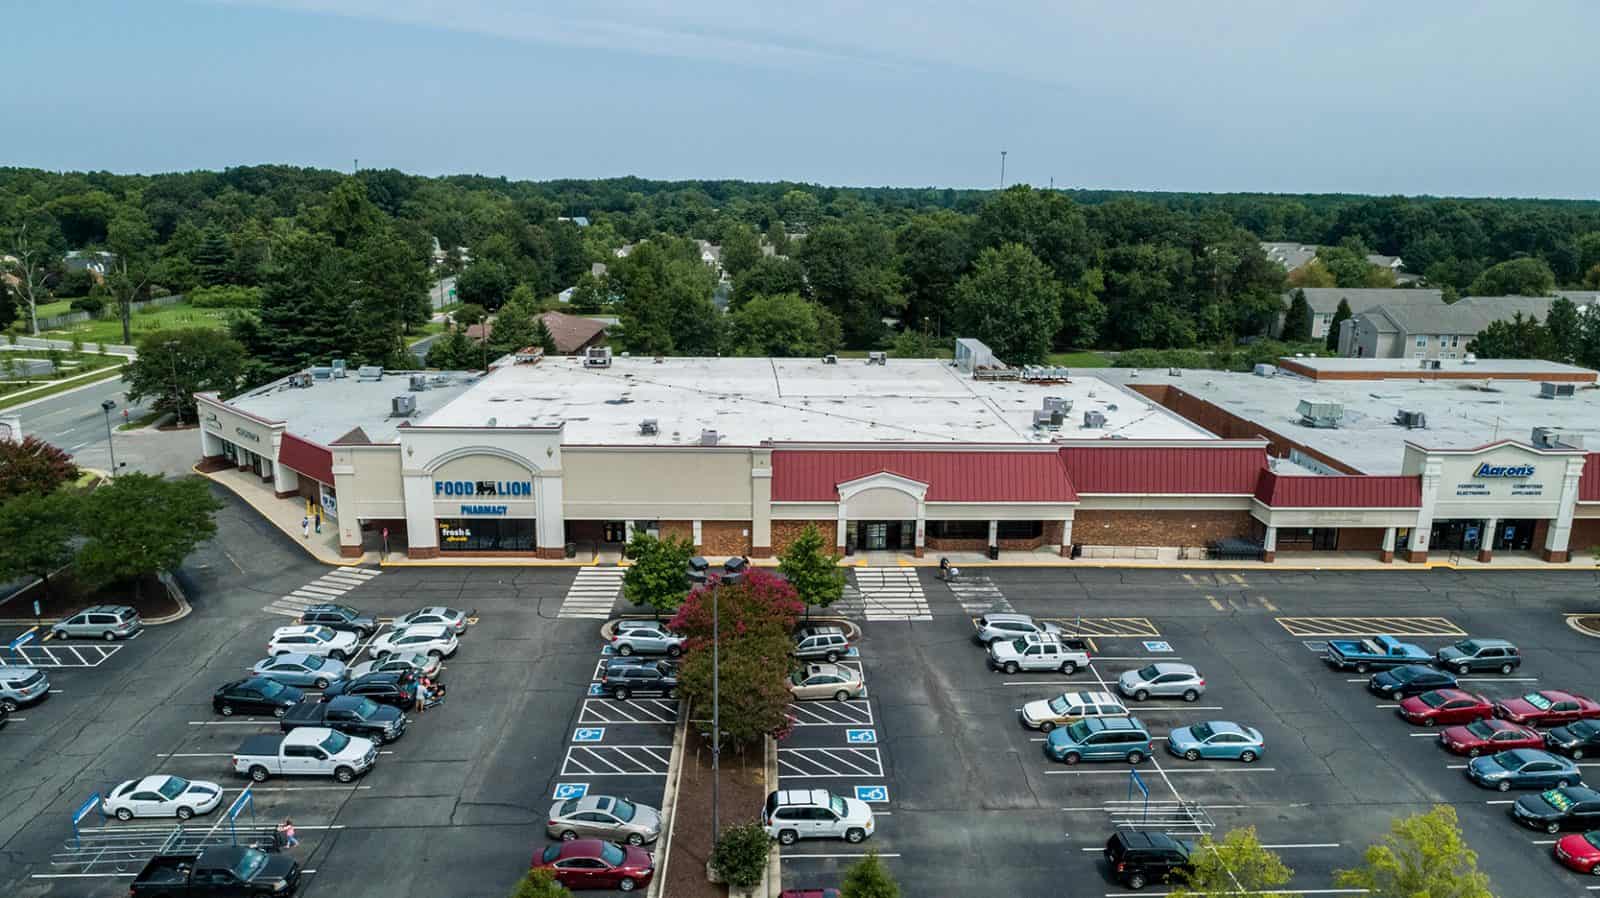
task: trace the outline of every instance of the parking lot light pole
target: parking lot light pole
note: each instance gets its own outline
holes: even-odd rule
[[[117,475],[117,466],[114,451],[114,445],[110,414],[117,404],[111,399],[104,399],[101,404],[105,419],[108,444],[108,451],[110,455],[110,464],[111,475],[114,480]]]
[[[720,789],[719,774],[720,744],[720,671],[718,595],[719,582],[714,581],[712,585],[713,611],[713,711],[712,728],[713,804],[712,808],[713,822],[713,847],[720,836]]]

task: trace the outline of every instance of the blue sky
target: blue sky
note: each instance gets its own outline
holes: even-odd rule
[[[1590,197],[1600,193],[1600,115],[1596,115],[1600,5],[1589,0],[1516,3],[1359,0],[1314,4],[1229,0],[1225,3],[913,0],[366,0],[226,0],[222,2],[13,2],[3,6],[9,39],[0,61],[8,88],[0,97],[0,164],[144,172],[274,162],[333,167],[392,167],[423,174],[470,172],[519,178],[604,177],[792,179],[830,184],[983,187],[999,182],[999,150],[1008,150],[1007,180],[1090,188]]]

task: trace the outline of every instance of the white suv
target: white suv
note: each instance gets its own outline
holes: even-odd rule
[[[783,790],[770,793],[765,804],[764,827],[768,834],[784,845],[791,845],[801,838],[841,838],[851,843],[859,843],[872,834],[875,827],[872,809],[865,803],[856,799],[833,795],[825,790]]]
[[[1007,641],[1001,640],[990,643],[987,664],[991,669],[1011,674],[1023,671],[1058,671],[1069,675],[1089,665],[1091,659],[1080,640],[1073,640],[1069,643],[1053,636],[1029,634]]]
[[[373,658],[382,659],[392,654],[424,654],[447,659],[457,651],[459,642],[452,628],[441,624],[419,624],[383,633],[370,644],[369,651]]]
[[[325,626],[311,625],[298,625],[276,628],[267,647],[267,654],[272,657],[292,653],[329,657],[341,661],[351,659],[357,654],[358,638],[355,633],[347,631],[337,631]]]

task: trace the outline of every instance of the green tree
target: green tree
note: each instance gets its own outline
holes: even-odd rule
[[[732,312],[731,350],[738,355],[765,357],[795,357],[818,356],[835,351],[839,346],[841,335],[840,323],[831,311],[792,293],[756,297]]]
[[[790,634],[804,607],[792,584],[761,568],[750,568],[738,582],[719,585],[717,591],[716,606],[721,638],[727,640],[746,635],[767,634],[791,643]],[[708,586],[696,587],[678,609],[669,626],[686,637],[690,648],[709,645],[713,630],[713,590]],[[780,665],[780,678],[788,673],[787,663]]]
[[[1292,879],[1293,873],[1274,852],[1261,846],[1254,827],[1230,830],[1220,842],[1207,834],[1191,854],[1193,869],[1171,893],[1174,898],[1209,898],[1241,894],[1271,894],[1280,898],[1293,898],[1295,893],[1275,891]]]
[[[1555,354],[1555,346],[1547,329],[1541,325],[1536,317],[1524,318],[1521,312],[1516,312],[1509,321],[1501,320],[1492,322],[1469,343],[1468,350],[1482,358],[1539,359],[1551,359]]]
[[[461,302],[475,304],[491,311],[500,307],[508,298],[516,283],[511,271],[501,262],[488,259],[479,259],[471,264],[457,277],[456,284],[457,297]]]
[[[1342,297],[1330,322],[1325,344],[1327,349],[1334,350],[1338,349],[1340,327],[1342,323],[1352,317],[1352,311],[1347,299]]]
[[[122,367],[122,375],[128,386],[127,394],[131,401],[152,400],[152,410],[163,413],[174,413],[180,422],[198,422],[196,392],[215,392],[225,398],[231,397],[241,386],[246,358],[244,348],[238,341],[205,328],[178,328],[144,334],[137,343],[138,355]]]
[[[277,378],[335,355],[342,355],[350,344],[350,324],[347,265],[328,237],[297,229],[286,233],[276,242],[271,263],[266,266],[259,314],[236,318],[231,327],[235,338],[244,345],[255,365],[250,380],[254,382]]]
[[[197,478],[173,480],[136,472],[124,474],[84,497],[79,531],[87,540],[78,553],[78,569],[90,583],[106,583],[137,578],[146,574],[175,570],[198,544],[212,537],[216,530],[214,515],[224,506],[211,494],[208,481]]]
[[[32,435],[28,435],[19,441],[13,440],[0,441],[0,504],[25,494],[49,494],[76,480],[80,472],[67,452]],[[4,355],[7,362],[12,362],[11,352]]]
[[[554,337],[549,328],[544,316],[540,315],[533,318],[533,337],[530,345],[539,347],[548,355],[556,354],[559,350]]]
[[[671,537],[660,539],[642,530],[636,530],[625,551],[631,562],[623,578],[623,594],[632,604],[652,607],[658,615],[676,612],[689,591],[688,562],[693,553],[693,546],[688,541]]]
[[[725,619],[720,630],[723,637],[718,652],[720,722],[724,741],[736,746],[749,745],[768,735],[780,735],[790,724],[788,709],[792,697],[787,685],[787,676],[792,664],[793,639],[788,634],[768,631],[736,635]],[[702,712],[709,709],[712,697],[713,654],[708,641],[688,650],[680,666],[679,689]],[[719,600],[726,598],[736,585],[719,589]]]
[[[391,229],[375,226],[348,251],[349,280],[345,295],[349,308],[350,352],[358,362],[395,367],[408,367],[410,363],[405,337],[413,327],[426,321],[432,309],[428,294],[429,275],[424,255],[414,246],[400,239]]]
[[[749,888],[759,883],[766,872],[772,840],[760,823],[743,823],[724,828],[713,848],[710,864],[727,883],[740,888]]]
[[[800,258],[815,299],[840,319],[845,345],[857,348],[876,347],[884,336],[883,318],[897,314],[905,303],[900,288],[900,275],[894,266],[892,239],[885,227],[870,221],[842,222],[826,221],[812,230],[800,246]]]
[[[4,247],[13,260],[9,264],[10,273],[18,279],[17,290],[32,335],[38,336],[37,305],[48,300],[48,280],[59,264],[66,243],[57,221],[49,212],[29,202],[16,209],[11,226],[6,229]]]
[[[1416,814],[1393,821],[1389,835],[1366,850],[1362,867],[1336,871],[1335,882],[1339,887],[1365,889],[1372,898],[1415,898],[1420,895],[1441,898],[1494,898],[1487,876],[1477,869],[1477,854],[1469,848],[1460,829],[1455,809],[1447,805],[1438,805],[1426,813]]]
[[[761,258],[752,267],[735,278],[731,306],[736,309],[756,297],[793,293],[811,299],[810,287],[806,280],[805,269],[798,261],[785,257],[774,256]]]
[[[718,280],[714,272],[701,261],[698,249],[691,241],[657,237],[638,245],[626,258],[618,259],[608,270],[607,281],[619,304],[620,333],[614,338],[623,349],[641,355],[710,355],[716,349],[716,309],[711,300]]]
[[[884,866],[876,849],[870,847],[866,855],[846,869],[840,892],[841,898],[899,898],[900,894],[899,886]]]
[[[452,327],[430,345],[425,362],[428,367],[443,370],[472,370],[480,364],[483,351],[465,335],[464,328]]]
[[[1469,294],[1476,296],[1495,296],[1510,295],[1539,296],[1548,295],[1555,287],[1555,277],[1548,264],[1541,258],[1527,257],[1500,262],[1486,269],[1472,281]]]
[[[570,898],[571,892],[557,881],[550,870],[541,868],[529,869],[515,886],[509,898]]]
[[[67,491],[57,491],[46,494],[31,493],[10,497],[0,505],[0,581],[12,581],[25,576],[36,576],[42,580],[44,592],[48,595],[51,575],[71,562],[73,557],[72,540],[76,532],[79,496]]]
[[[1331,287],[1338,286],[1337,278],[1320,259],[1314,258],[1288,274],[1286,279],[1288,284],[1293,287]]]
[[[138,207],[124,207],[112,218],[108,226],[106,242],[114,255],[106,280],[116,302],[122,329],[122,341],[124,345],[132,343],[131,319],[133,302],[138,300],[147,286],[151,267],[155,260],[156,236],[145,215]]]
[[[1050,350],[1053,336],[1059,328],[1061,302],[1058,286],[1049,269],[1021,244],[1006,244],[998,248],[988,248],[981,253],[972,272],[959,280],[954,290],[953,316],[962,333],[983,340],[1002,360],[1014,365],[1042,363]]]
[[[1338,246],[1323,246],[1318,248],[1316,259],[1333,277],[1335,287],[1358,288],[1369,286],[1369,277],[1374,266],[1367,259],[1368,250],[1360,241],[1348,238]]]
[[[602,312],[609,299],[609,293],[604,280],[588,272],[584,272],[579,277],[571,295],[570,303],[571,311],[580,314],[594,314]]]
[[[801,601],[806,604],[808,617],[811,607],[826,609],[842,596],[846,578],[844,570],[839,567],[840,556],[830,551],[833,547],[814,523],[808,523],[783,552],[779,554],[779,570],[792,585]]]
[[[1550,342],[1550,360],[1571,364],[1582,354],[1583,326],[1582,317],[1573,303],[1565,298],[1558,298],[1552,303],[1545,320],[1544,327]]]
[[[756,264],[762,257],[759,238],[753,229],[741,223],[732,223],[722,231],[720,263],[723,270],[731,278],[736,278]]]
[[[956,282],[972,263],[971,219],[950,210],[937,210],[911,218],[895,235],[900,271],[904,279],[907,300],[905,320],[916,326],[926,321],[933,333],[942,335],[949,315],[949,303]]]
[[[1312,324],[1312,312],[1303,289],[1296,288],[1292,293],[1290,303],[1285,314],[1282,330],[1282,341],[1287,342],[1304,342],[1310,339]]]
[[[495,358],[534,345],[540,345],[537,336],[544,324],[530,302],[518,300],[506,303],[495,318],[488,338],[490,355]],[[543,335],[549,336],[547,328]]]
[[[1053,272],[1057,280],[1064,284],[1077,283],[1090,266],[1095,248],[1085,214],[1072,200],[1060,192],[1037,190],[1026,185],[1016,185],[990,197],[980,210],[973,224],[973,239],[976,247],[998,249],[1008,243],[1021,244]],[[1113,214],[1134,211],[1119,207]]]
[[[891,354],[896,358],[918,358],[922,359],[939,357],[939,349],[945,345],[947,341],[937,339],[925,330],[907,329],[896,335],[891,346]]]
[[[201,286],[217,286],[229,283],[233,267],[232,262],[232,250],[225,233],[220,227],[212,226],[204,231],[201,239],[189,259]]]
[[[484,307],[475,303],[463,303],[450,315],[454,322],[462,328],[467,328],[481,323],[487,319],[488,313]]]

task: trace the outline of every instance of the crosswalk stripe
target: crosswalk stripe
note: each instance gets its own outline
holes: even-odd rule
[[[349,591],[347,588],[335,588],[322,585],[318,583],[313,583],[301,587],[305,591],[331,596],[339,596]]]
[[[604,619],[609,617],[617,599],[621,592],[626,570],[619,568],[600,568],[587,567],[579,569],[565,596],[557,614],[558,618],[579,619]]]
[[[864,567],[854,569],[857,590],[860,596],[864,614],[867,620],[932,620],[931,613],[915,569]]]
[[[315,604],[328,603],[348,593],[379,575],[382,571],[362,568],[340,568],[327,571],[304,585],[294,589],[265,606],[263,610],[271,614],[298,617],[306,607]]]

